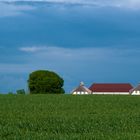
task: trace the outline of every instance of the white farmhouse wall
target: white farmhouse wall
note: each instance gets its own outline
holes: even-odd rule
[[[140,95],[140,91],[133,91],[131,95]]]
[[[73,95],[85,95],[86,93],[86,95],[90,93],[87,92],[73,92]]]
[[[96,94],[103,95],[101,94],[110,95],[129,95],[131,93],[127,92],[92,92],[92,94]]]

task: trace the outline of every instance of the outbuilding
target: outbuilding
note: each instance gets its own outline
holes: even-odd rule
[[[86,87],[85,87],[83,82],[81,82],[80,85],[71,92],[73,95],[86,95],[91,94],[91,90],[90,90]]]
[[[131,90],[130,89],[130,94],[133,95],[140,95],[140,83],[139,85]]]
[[[128,95],[130,94],[129,91],[134,88],[133,87],[131,84],[127,83],[96,83],[90,86],[92,87],[88,88],[92,91],[92,94],[108,94],[123,95]]]

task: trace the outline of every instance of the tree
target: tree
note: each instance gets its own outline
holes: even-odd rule
[[[29,76],[28,84],[29,90],[31,94],[50,94],[48,93],[60,94],[64,93],[64,89],[62,88],[64,83],[64,81],[59,75],[54,72],[45,70],[40,70],[32,72]]]

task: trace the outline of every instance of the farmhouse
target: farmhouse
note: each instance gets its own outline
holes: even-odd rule
[[[91,90],[90,90],[86,87],[85,87],[83,82],[81,82],[79,86],[72,91],[72,94],[75,95],[80,94],[78,95],[82,94],[81,95],[87,94],[91,94]]]
[[[138,86],[130,90],[130,94],[133,95],[140,95],[140,83]]]
[[[123,95],[127,95],[131,94],[129,93],[131,89],[133,89],[132,85],[128,83],[96,83],[90,86],[92,87],[88,88],[92,91],[92,94],[112,94]]]

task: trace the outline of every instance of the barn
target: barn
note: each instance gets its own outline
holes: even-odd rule
[[[90,90],[86,87],[85,86],[83,82],[81,82],[80,85],[71,92],[73,95],[80,95],[91,94],[91,90]]]
[[[130,89],[130,94],[133,95],[140,95],[140,84],[136,87],[134,87],[131,91]]]
[[[92,91],[92,94],[108,94],[123,95],[128,95],[131,93],[129,93],[132,88],[133,90],[133,86],[131,84],[127,83],[94,83],[96,84],[92,84],[89,89]]]

